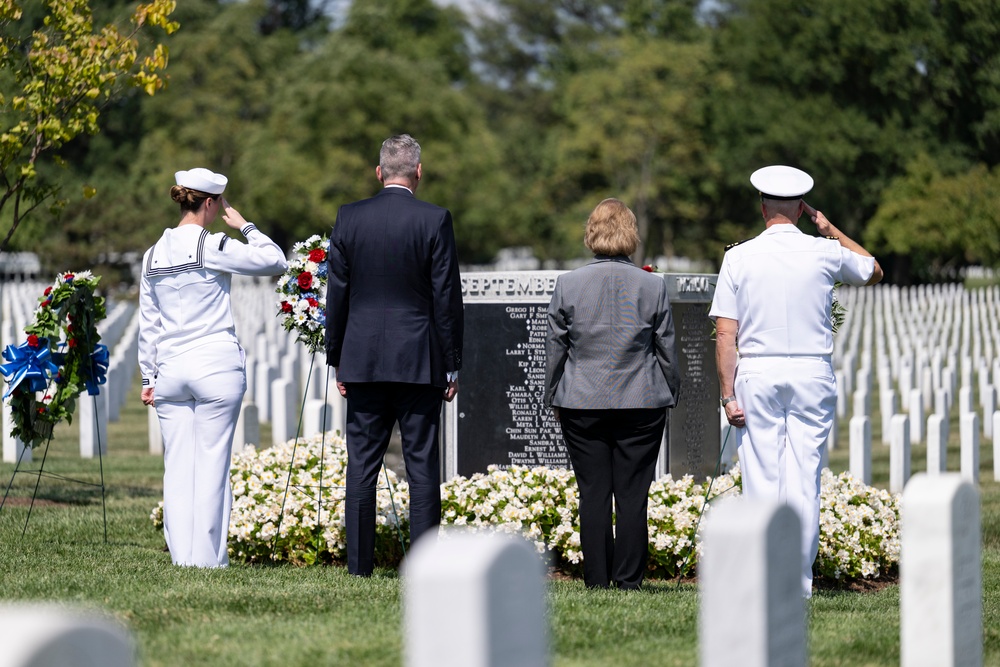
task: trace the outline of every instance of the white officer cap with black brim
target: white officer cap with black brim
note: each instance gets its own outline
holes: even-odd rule
[[[228,181],[227,177],[221,174],[215,173],[207,169],[201,167],[185,171],[179,171],[175,173],[175,181],[177,185],[190,189],[206,193],[212,195],[218,195],[223,193]]]
[[[811,176],[802,170],[793,167],[782,165],[771,165],[759,169],[751,174],[750,181],[759,192],[761,197],[776,200],[797,200],[812,189],[814,182]]]

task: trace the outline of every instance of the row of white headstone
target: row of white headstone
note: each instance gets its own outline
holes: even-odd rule
[[[838,289],[838,296],[847,310],[844,324],[835,337],[834,361],[838,385],[837,420],[849,419],[850,472],[866,483],[871,482],[872,400],[877,395],[881,444],[890,446],[890,491],[901,492],[910,476],[912,444],[927,443],[926,471],[935,475],[947,470],[948,443],[953,416],[959,425],[959,470],[964,477],[978,484],[981,439],[992,441],[994,452],[994,479],[1000,479],[1000,436],[1000,413],[997,409],[998,383],[1000,379],[1000,287],[967,290],[957,284],[906,288],[883,286]],[[838,428],[834,427],[828,445],[836,446]]]
[[[295,341],[294,334],[283,330],[277,315],[277,296],[274,291],[274,280],[234,276],[232,292],[234,321],[246,355],[247,389],[233,446],[279,444],[299,434],[306,437],[321,432],[343,430],[346,418],[346,403],[337,391],[332,371],[326,367],[324,353],[310,354],[304,345]],[[126,400],[138,400],[138,394],[131,395],[136,379],[139,314],[135,302],[126,300],[108,302],[108,317],[98,325],[101,342],[109,347],[110,359],[107,381],[97,396],[81,395],[75,420],[80,428],[80,455],[88,458],[107,452],[107,424],[117,420]],[[4,283],[0,296],[0,347],[23,344],[26,340],[25,327],[33,321],[45,283]],[[3,440],[3,462],[31,462],[31,453],[18,438],[13,437],[9,403],[4,401]],[[149,410],[149,451],[162,454],[162,442],[154,409]],[[260,423],[271,423],[271,442],[261,442]]]
[[[411,667],[525,667],[549,665],[545,616],[545,575],[537,555],[525,542],[473,534],[461,534],[415,545],[404,568],[405,663]],[[700,593],[699,653],[701,667],[803,667],[808,664],[806,613],[800,585],[800,519],[787,504],[724,499],[707,513],[702,540],[703,555],[698,569]],[[923,474],[913,477],[903,494],[900,573],[901,664],[905,667],[981,667],[983,658],[982,597],[979,496],[974,484],[954,473],[934,476]]]
[[[834,358],[839,387],[837,422],[849,420],[852,473],[870,483],[872,398],[877,391],[882,444],[892,445],[893,468],[892,489],[899,492],[908,477],[911,444],[928,442],[928,471],[945,471],[950,415],[957,412],[962,445],[961,470],[971,479],[977,479],[980,438],[993,439],[1000,413],[996,408],[997,382],[1000,378],[1000,288],[987,288],[971,291],[952,285],[910,288],[891,286],[840,289],[838,295],[848,313],[836,340]],[[296,436],[343,429],[347,409],[321,351],[312,354],[281,326],[273,279],[233,276],[232,299],[236,328],[246,352],[248,387],[234,446],[278,444]],[[137,314],[133,303],[125,302],[109,304],[109,317],[101,326],[103,341],[112,350],[112,365],[105,391],[95,401],[81,400],[81,456],[94,456],[98,441],[106,444],[106,420],[114,421],[134,382]],[[0,295],[0,344],[21,344],[44,283],[7,283]],[[16,460],[21,446],[9,437],[10,422],[4,419],[4,461]],[[719,436],[726,446],[725,463],[735,461],[734,439],[722,419]],[[163,451],[154,415],[150,416],[150,452]],[[261,442],[260,423],[271,423],[271,442]],[[839,428],[836,422],[830,436],[831,447],[836,445]],[[1000,478],[1000,456],[994,456],[996,477]]]
[[[545,567],[528,542],[507,536],[449,532],[440,539],[419,541],[406,560],[403,573],[405,662],[409,667],[544,667],[550,663],[545,596]],[[799,516],[788,505],[739,499],[723,501],[708,512],[702,538],[703,557],[699,566],[700,607],[699,650],[701,667],[805,667],[808,663],[806,614],[799,579],[801,553]],[[979,495],[974,485],[956,474],[914,476],[903,495],[900,568],[900,650],[902,667],[981,667],[983,661],[982,592]],[[122,628],[103,620],[57,608],[14,607],[0,608],[0,626],[16,629],[0,658],[0,667],[119,666],[133,665],[134,645]]]
[[[904,288],[880,285],[872,287],[838,289],[838,299],[846,310],[844,322],[834,338],[834,364],[838,390],[837,409],[826,452],[837,447],[841,422],[847,422],[851,474],[870,485],[871,479],[873,402],[877,406],[880,443],[890,448],[890,491],[901,492],[910,475],[913,444],[927,444],[926,472],[934,474],[948,470],[947,453],[953,418],[959,429],[959,472],[973,483],[979,482],[980,448],[984,439],[993,443],[994,479],[1000,480],[1000,411],[996,402],[1000,391],[1000,287],[966,290],[958,284]],[[736,461],[735,445],[725,415],[720,412],[720,440],[724,446],[723,462],[728,466]]]

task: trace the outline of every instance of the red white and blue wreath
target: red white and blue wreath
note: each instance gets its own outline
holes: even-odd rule
[[[325,348],[327,269],[327,256],[329,248],[329,239],[324,236],[314,235],[302,242],[296,243],[292,249],[293,256],[289,262],[289,268],[278,280],[276,291],[279,295],[277,315],[282,318],[282,325],[285,330],[295,332],[297,341],[303,342],[312,353]]]
[[[24,329],[28,339],[19,346],[9,345],[1,352],[5,363],[0,366],[0,371],[9,385],[4,397],[11,404],[13,424],[12,434],[32,449],[51,436],[55,425],[63,420],[71,423],[78,396],[85,390],[91,395],[99,394],[99,386],[105,383],[109,360],[108,348],[100,342],[96,324],[106,316],[105,299],[94,292],[100,277],[85,272],[60,274],[52,285],[46,288],[39,300],[33,323]]]

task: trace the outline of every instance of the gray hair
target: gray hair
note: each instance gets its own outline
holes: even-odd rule
[[[760,199],[771,216],[778,214],[788,218],[794,222],[798,218],[799,207],[802,202],[802,198],[794,199],[774,199],[764,196]]]
[[[416,179],[417,165],[420,163],[421,153],[420,145],[409,134],[401,134],[386,139],[382,144],[379,157],[379,162],[383,179],[405,178]]]

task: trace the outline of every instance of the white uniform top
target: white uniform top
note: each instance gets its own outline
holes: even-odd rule
[[[281,248],[250,222],[240,230],[249,243],[243,244],[222,233],[211,233],[195,224],[166,229],[158,242],[144,254],[140,288],[139,363],[144,387],[154,387],[158,361],[207,343],[230,340],[238,344],[230,301],[231,274],[276,275],[286,270],[288,265]]]
[[[835,281],[850,285],[865,285],[873,275],[875,259],[849,251],[836,240],[806,235],[793,224],[773,224],[757,237],[729,249],[724,256],[709,316],[713,319],[723,317],[738,321],[737,345],[740,355],[827,355],[833,352],[831,309]]]

